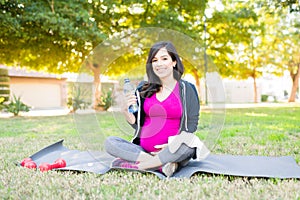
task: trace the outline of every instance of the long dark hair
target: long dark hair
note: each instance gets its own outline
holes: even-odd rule
[[[142,97],[151,97],[154,93],[159,91],[161,88],[162,84],[158,76],[154,73],[152,63],[153,58],[154,58],[157,53],[161,48],[165,48],[172,59],[172,61],[176,61],[176,64],[173,69],[173,77],[178,81],[180,80],[184,71],[184,67],[178,54],[175,47],[174,46],[171,42],[167,41],[162,41],[154,44],[151,48],[149,52],[148,57],[146,64],[146,71],[148,79],[148,83],[145,84],[142,89],[141,94]]]

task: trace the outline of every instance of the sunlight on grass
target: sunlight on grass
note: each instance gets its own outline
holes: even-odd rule
[[[255,117],[259,116],[260,117],[264,117],[268,116],[268,114],[262,113],[256,113],[253,112],[249,113],[245,113],[246,116],[250,116]]]
[[[276,142],[282,141],[286,139],[287,139],[286,135],[282,133],[274,133],[267,136],[268,140],[273,141],[278,141]]]
[[[64,139],[64,144],[67,148],[82,150],[86,149],[86,141],[91,142],[91,146],[96,146],[97,142],[102,141],[107,135],[117,135],[130,140],[134,129],[122,129],[123,122],[115,123],[122,118],[116,118],[110,113],[103,112],[92,116],[86,116],[85,120],[97,118],[100,127],[100,131],[95,127],[89,128],[90,133],[86,139],[80,134],[73,115],[50,117],[28,117],[4,118],[0,120],[1,131],[0,136],[0,168],[1,172],[0,179],[0,199],[54,199],[143,199],[147,200],[152,199],[273,199],[272,197],[279,199],[299,199],[299,180],[288,179],[284,180],[275,179],[247,178],[199,173],[190,179],[181,179],[159,180],[155,175],[136,173],[125,171],[114,171],[101,175],[90,173],[56,172],[43,173],[18,167],[14,163],[26,157],[59,140]],[[213,154],[252,155],[279,156],[292,156],[299,164],[300,160],[300,128],[299,124],[300,114],[300,108],[253,108],[249,109],[231,109],[226,112],[226,121],[219,137],[215,142],[215,147],[211,149]],[[197,133],[201,139],[205,139],[210,132],[209,127],[211,112],[202,113]],[[82,123],[82,131],[89,130]]]

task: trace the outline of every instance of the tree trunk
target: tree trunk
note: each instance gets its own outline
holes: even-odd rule
[[[257,85],[255,76],[254,75],[253,80],[254,94],[254,103],[258,103],[257,98]]]
[[[94,88],[93,107],[94,109],[98,109],[101,102],[101,88],[100,71],[100,66],[97,64],[93,64],[89,61],[87,61],[86,64],[87,67],[92,71],[94,76],[94,80],[93,84]]]
[[[95,69],[94,71],[93,69],[94,75],[94,90],[95,88],[94,97],[94,106],[93,104],[94,109],[98,109],[99,106],[101,102],[101,84],[100,75],[100,71],[99,69]]]
[[[253,87],[254,97],[254,103],[258,103],[257,98],[257,90],[256,75],[256,68],[254,67],[252,74],[253,81],[253,85],[254,89]]]
[[[296,73],[294,73],[291,71],[290,73],[293,83],[290,96],[288,102],[295,102],[296,98],[296,96],[299,84],[300,72],[300,63],[298,63]]]
[[[201,98],[202,97],[201,92],[200,80],[196,69],[195,69],[191,72],[193,72],[193,77],[194,77],[196,82],[195,83],[198,93],[199,97]]]

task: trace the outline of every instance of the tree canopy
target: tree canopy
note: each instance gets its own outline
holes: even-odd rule
[[[106,36],[105,31],[98,28],[98,24],[93,18],[94,15],[100,15],[103,11],[94,8],[94,5],[85,0],[77,1],[68,0],[62,1],[40,1],[26,0],[22,1],[14,0],[10,1],[6,0],[0,3],[1,11],[0,18],[3,23],[1,23],[1,38],[0,43],[1,47],[0,58],[0,63],[11,65],[25,66],[34,69],[59,73],[67,71],[76,71],[80,65],[84,58],[95,45],[102,41]]]
[[[0,61],[2,64],[23,66],[34,69],[58,73],[69,71],[77,71],[86,56],[98,45],[104,40],[115,34],[131,28],[131,29],[138,28],[142,26],[157,26],[167,28],[171,28],[186,33],[194,31],[189,28],[189,24],[184,21],[185,18],[193,19],[194,15],[201,13],[204,9],[205,1],[199,4],[189,0],[181,1],[170,1],[166,2],[156,1],[126,1],[116,0],[108,1],[76,0],[78,1],[68,0],[61,1],[49,0],[38,1],[30,0],[1,0],[0,5],[1,12],[0,15],[1,22]]]
[[[180,43],[170,33],[169,38],[177,42],[179,48],[186,66],[186,72],[192,74],[196,77],[202,77],[204,72],[204,53],[209,56],[223,77],[238,78],[242,79],[250,77],[255,79],[267,72],[279,75],[285,70],[292,72],[291,77],[297,77],[298,64],[295,60],[299,54],[298,48],[300,22],[299,21],[299,2],[295,0],[289,1],[274,0],[270,1],[237,1],[233,0],[222,2],[215,0],[169,0],[165,1],[157,0],[114,0],[106,1],[84,0],[43,0],[39,1],[29,0],[0,0],[0,50],[0,63],[13,66],[20,66],[32,69],[56,73],[71,72],[78,72],[87,57],[93,68],[89,67],[95,73],[102,72],[103,66],[110,55],[103,52],[102,61],[97,60],[90,54],[97,50],[97,46],[114,38],[118,38],[122,42],[115,45],[109,45],[106,51],[120,55],[109,65],[110,72],[105,72],[111,75],[117,75],[143,63],[149,48],[145,39],[141,37],[141,45],[134,46],[124,53],[117,51],[129,43],[121,39],[133,34],[136,29],[150,28],[165,29],[179,32],[190,38],[202,47],[188,50],[184,42]],[[184,58],[187,52],[198,62],[194,63]],[[287,23],[286,19],[294,19]],[[139,40],[134,43],[139,45]]]

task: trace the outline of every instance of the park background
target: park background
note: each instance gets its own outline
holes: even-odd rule
[[[224,86],[225,96],[220,103],[227,107],[233,103],[239,109],[226,109],[226,120],[211,152],[219,154],[280,156],[291,154],[299,164],[299,96],[300,53],[300,12],[299,1],[263,0],[254,1],[170,0],[166,1],[158,0],[137,1],[123,0],[96,1],[92,0],[45,0],[41,1],[25,0],[1,0],[0,5],[1,10],[0,17],[0,77],[1,115],[0,152],[1,168],[0,197],[7,199],[20,199],[24,198],[39,199],[130,199],[138,198],[143,199],[155,198],[164,199],[300,199],[299,181],[291,179],[286,180],[237,177],[200,174],[189,180],[168,180],[160,181],[151,176],[126,172],[113,172],[100,177],[94,174],[86,173],[78,174],[70,172],[61,173],[51,172],[45,174],[17,167],[13,164],[50,144],[64,138],[67,146],[72,149],[85,149],[87,144],[92,141],[80,135],[74,126],[74,115],[66,113],[88,110],[99,119],[103,133],[110,135],[119,132],[110,113],[105,111],[111,104],[111,89],[120,83],[120,78],[129,74],[131,79],[137,82],[144,78],[144,71],[130,71],[138,66],[144,67],[148,49],[143,46],[134,46],[135,51],[121,55],[108,67],[88,59],[91,52],[111,38],[119,38],[141,28],[172,30],[184,34],[203,47],[193,50],[201,58],[197,66],[191,65],[185,59],[186,77],[195,83],[200,94],[202,109],[213,102],[205,94],[205,67],[207,58],[221,78]],[[211,130],[209,120],[214,114],[214,110],[209,108],[201,110],[201,119],[198,128],[202,134]],[[48,117],[41,116],[35,117],[25,114],[37,110],[48,111],[58,109],[65,111],[62,116]],[[110,51],[117,51],[119,47],[113,46]],[[85,81],[81,82],[78,76],[83,77]],[[24,116],[13,118],[14,114]],[[90,110],[97,110],[96,114]]]
[[[207,91],[206,83],[208,58],[214,65],[214,70],[222,77],[225,94],[225,99],[217,100],[226,103],[292,102],[297,101],[299,90],[299,74],[300,67],[299,54],[300,50],[299,29],[299,7],[296,1],[197,1],[109,1],[54,1],[2,1],[1,6],[1,50],[0,54],[1,82],[0,93],[2,97],[1,105],[9,102],[9,96],[12,102],[14,96],[33,109],[66,107],[77,110],[79,100],[85,103],[81,108],[91,108],[98,109],[111,100],[109,90],[113,90],[120,80],[117,79],[127,73],[133,80],[142,80],[145,74],[144,63],[149,49],[142,44],[132,47],[132,52],[125,52],[107,66],[94,60],[89,59],[92,51],[109,38],[120,38],[134,30],[141,28],[156,28],[173,30],[184,34],[200,45],[202,49],[195,49],[193,53],[198,53],[197,57],[202,57],[196,65],[191,64],[184,60],[186,67],[185,76],[197,86],[202,103],[207,104],[211,95],[220,91]],[[83,89],[76,85],[79,81],[79,73],[86,73],[87,77],[82,80],[87,86]],[[89,90],[90,100],[78,94],[80,89]],[[111,45],[111,52],[117,51],[118,47]],[[139,65],[143,70],[131,71]],[[119,46],[126,42],[121,41]]]

